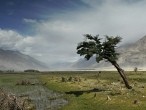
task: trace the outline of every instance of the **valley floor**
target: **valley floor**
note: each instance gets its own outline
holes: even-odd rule
[[[40,91],[44,91],[45,89],[45,93],[40,92],[40,93],[34,92],[38,95],[34,95],[37,99],[39,94],[41,94],[41,98],[45,99],[41,99],[42,103],[44,103],[44,105],[37,105],[38,107],[42,106],[46,106],[49,105],[50,101],[44,101],[47,99],[45,97],[50,100],[54,100],[59,99],[57,104],[62,106],[58,106],[58,108],[54,108],[54,109],[65,110],[145,110],[146,108],[146,72],[140,71],[142,72],[132,72],[126,71],[126,74],[128,78],[130,84],[133,88],[129,90],[125,88],[125,87],[122,80],[117,72],[113,71],[74,71],[73,72],[69,71],[63,72],[65,71],[60,71],[55,72],[51,71],[53,72],[33,73],[9,73],[11,74],[6,73],[0,74],[0,87],[13,92],[19,95],[23,93],[27,93],[27,91],[31,90]],[[32,85],[16,85],[18,82],[23,80],[25,79],[29,80]],[[52,97],[48,94],[49,90],[53,90],[55,94],[51,95],[54,97]],[[45,110],[47,109],[49,110],[50,108],[43,109]],[[55,95],[57,94],[62,94],[60,95]]]

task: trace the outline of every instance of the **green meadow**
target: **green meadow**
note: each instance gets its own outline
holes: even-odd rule
[[[122,80],[117,72],[109,71],[100,71],[102,72],[94,71],[52,71],[52,72],[30,73],[1,73],[0,76],[0,88],[4,89],[4,90],[15,94],[19,96],[22,95],[28,95],[32,101],[31,103],[33,103],[36,107],[37,105],[36,110],[88,110],[146,110],[146,72],[138,71],[140,72],[134,72],[126,71],[126,74],[130,84],[132,87],[132,89],[126,89],[124,84]],[[26,85],[20,84],[17,83],[23,81],[21,80],[29,81],[30,84]]]

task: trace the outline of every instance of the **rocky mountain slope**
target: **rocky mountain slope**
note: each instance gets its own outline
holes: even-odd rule
[[[25,55],[17,51],[7,50],[0,49],[0,70],[21,70],[30,69],[34,69],[43,70],[47,68],[42,62],[40,62],[37,60],[27,55]]]
[[[124,46],[118,49],[120,50],[118,50],[120,54],[119,61],[118,59],[119,64],[123,66],[124,67],[133,67],[146,68],[146,36],[145,36],[136,42],[132,44],[130,44],[124,47]]]
[[[134,69],[132,68],[137,67],[141,69],[146,69],[146,36],[143,37],[134,43],[124,45],[118,48],[117,50],[120,54],[118,62],[121,67],[125,69]],[[101,61],[103,62],[97,63],[95,61],[95,57],[94,57],[89,60],[91,61],[86,61],[85,59],[81,59],[73,64],[72,67],[77,68],[98,68],[96,69],[103,68],[107,68],[109,69],[114,68],[111,64]]]

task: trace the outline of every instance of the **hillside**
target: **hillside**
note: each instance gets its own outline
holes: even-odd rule
[[[125,69],[134,69],[132,68],[137,67],[141,69],[145,69],[146,67],[146,36],[143,37],[134,43],[124,45],[119,47],[117,50],[120,54],[118,62],[121,67]],[[103,62],[103,61],[97,64],[95,61],[95,57],[94,57],[89,60],[91,61],[87,61],[84,59],[83,58],[76,62],[71,66],[74,68],[95,68],[99,69],[104,68],[111,69],[115,68],[107,62]]]
[[[146,68],[146,36],[144,36],[144,37],[134,43],[124,47],[124,46],[120,48],[119,48],[118,52],[119,50],[120,55],[119,60],[118,59],[119,64],[123,66],[124,67],[133,67]]]
[[[7,50],[0,49],[0,70],[21,70],[30,69],[34,69],[43,70],[47,68],[43,63],[27,55],[25,55],[17,51]]]

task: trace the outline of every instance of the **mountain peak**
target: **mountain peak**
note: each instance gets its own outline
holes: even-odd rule
[[[146,35],[144,36],[139,40],[146,40]]]
[[[43,70],[47,68],[43,63],[35,59],[28,55],[22,54],[21,52],[17,51],[9,50],[5,50],[0,48],[0,70],[19,70],[32,69],[36,69],[41,70],[39,69]]]
[[[144,36],[136,42],[133,44],[132,49],[134,50],[138,49],[137,50],[141,51],[146,50],[146,35]]]

